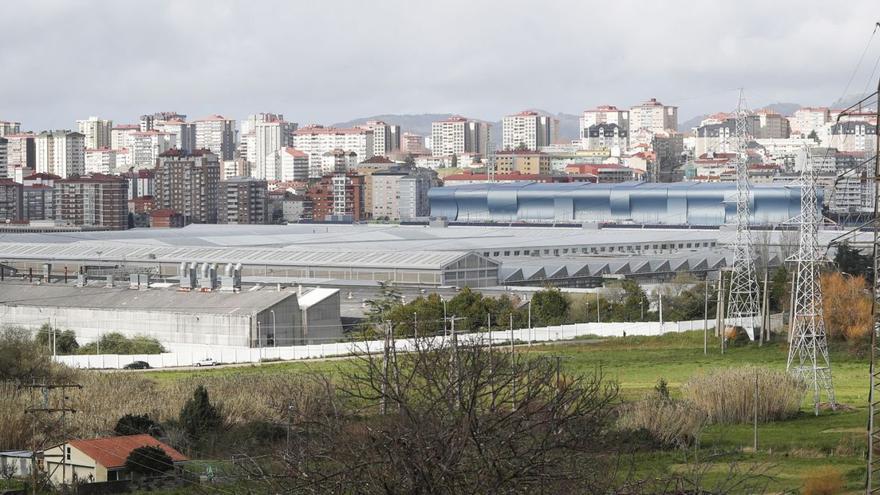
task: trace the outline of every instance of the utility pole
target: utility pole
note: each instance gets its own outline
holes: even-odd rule
[[[25,409],[26,413],[31,414],[35,419],[38,414],[56,415],[61,414],[61,436],[67,443],[66,432],[66,413],[77,413],[75,409],[67,407],[67,389],[82,389],[82,384],[66,383],[57,384],[32,382],[31,384],[20,385],[20,387],[31,389],[31,407]],[[33,423],[31,463],[32,484],[31,489],[32,494],[37,494],[37,466],[36,459],[38,447],[36,443],[36,427],[37,423],[36,418]],[[62,444],[61,457],[62,483],[66,485],[66,453]],[[50,404],[49,395],[53,390],[60,390],[61,394],[60,405],[57,403],[55,408]],[[36,400],[34,394],[39,389],[43,400],[42,407],[35,407]]]
[[[390,333],[390,325],[388,321],[385,321],[383,325],[385,328],[385,335],[383,349],[383,365],[381,389],[381,399],[380,406],[381,414],[383,415],[387,414],[388,373],[389,369]]]
[[[874,302],[872,309],[873,326],[871,336],[869,408],[866,491],[869,494],[880,492],[880,486],[876,486],[875,473],[880,470],[880,466],[875,455],[875,450],[880,442],[880,431],[877,431],[877,416],[880,411],[880,404],[877,396],[880,391],[880,374],[877,370],[878,344],[878,331],[880,331],[880,321],[878,317],[877,304],[880,299],[880,233],[875,223],[873,231],[873,267],[874,271],[873,294]],[[873,218],[876,223],[880,210],[877,205],[880,200],[880,104],[877,100],[880,96],[880,78],[878,78],[877,90],[854,106],[861,111],[861,104],[866,100],[873,97],[876,106],[875,141],[874,169],[872,173],[874,182],[874,193]],[[852,108],[843,111],[842,115]]]
[[[597,323],[601,323],[600,310],[600,305],[599,292],[597,287],[596,291],[596,295],[597,313]]]
[[[414,320],[413,331],[413,335],[414,339],[418,339],[417,324],[417,311],[413,313]]]
[[[757,455],[758,445],[758,411],[759,389],[759,380],[758,371],[759,370],[755,369],[755,378],[754,401],[754,417],[753,440],[753,452]]]
[[[704,282],[705,286],[704,287],[705,291],[704,302],[704,355],[707,355],[708,349],[708,290],[709,286],[708,273]]]

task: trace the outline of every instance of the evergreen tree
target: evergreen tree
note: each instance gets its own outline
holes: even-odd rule
[[[147,476],[154,476],[163,474],[173,469],[174,466],[172,458],[160,447],[156,446],[142,446],[133,450],[126,459],[125,464],[126,469],[132,472]]]
[[[223,425],[223,420],[221,412],[217,407],[211,404],[207,390],[203,385],[199,385],[195,390],[192,398],[187,401],[181,411],[179,417],[179,422],[191,439],[200,439],[204,434],[218,430]]]

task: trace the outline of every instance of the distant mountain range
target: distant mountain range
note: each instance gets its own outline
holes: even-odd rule
[[[333,124],[334,127],[350,127],[363,124],[370,120],[380,120],[390,124],[400,125],[403,131],[419,134],[425,136],[430,136],[432,122],[449,118],[456,114],[446,113],[427,113],[425,114],[385,114],[359,118]],[[579,138],[579,115],[563,113],[554,113],[538,109],[531,109],[543,115],[550,115],[559,120],[559,141],[568,142]],[[777,102],[760,108],[774,111],[785,116],[790,116],[803,105],[796,103]],[[702,120],[708,117],[708,114],[702,114],[679,123],[678,130],[682,132],[688,132],[699,125]],[[866,95],[852,95],[839,99],[831,104],[830,108],[846,108],[860,100]],[[487,121],[492,124],[493,131],[490,136],[490,143],[493,148],[499,148],[501,137],[501,121]]]

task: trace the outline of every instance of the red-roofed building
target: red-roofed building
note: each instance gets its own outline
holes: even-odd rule
[[[187,457],[173,448],[146,434],[136,435],[108,437],[83,440],[72,440],[45,450],[42,454],[42,470],[47,472],[54,484],[70,484],[78,482],[101,482],[131,479],[131,473],[125,467],[126,460],[135,449],[147,446],[159,447],[171,458],[175,465],[189,461]]]
[[[565,166],[565,173],[574,176],[579,176],[596,177],[594,182],[609,183],[616,183],[636,180],[640,180],[643,174],[641,171],[615,164],[600,164],[576,163]]]

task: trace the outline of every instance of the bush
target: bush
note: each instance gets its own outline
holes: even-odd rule
[[[805,387],[802,381],[786,372],[757,367],[749,366],[717,370],[690,378],[682,388],[683,397],[707,414],[710,423],[744,423],[754,421],[756,379],[758,392],[758,420],[764,422],[788,419],[797,414],[804,397]]]
[[[157,339],[139,335],[129,338],[117,332],[114,332],[103,335],[97,344],[93,342],[84,346],[79,349],[80,354],[118,354],[124,355],[141,354],[159,354],[165,352],[164,348]]]
[[[618,427],[626,430],[647,432],[654,441],[661,446],[683,448],[694,444],[706,423],[706,414],[688,401],[674,400],[659,391],[655,391],[638,401],[626,404],[621,410]]]
[[[50,374],[52,366],[49,354],[45,348],[39,345],[32,339],[29,331],[18,328],[5,328],[0,331],[0,380],[9,380],[18,381],[44,378]]]
[[[179,421],[189,437],[196,440],[211,432],[218,430],[223,425],[223,419],[219,408],[211,404],[207,390],[204,386],[199,385],[195,390],[191,399],[186,402],[180,413]]]
[[[862,277],[845,276],[837,271],[821,275],[821,285],[824,297],[822,306],[828,337],[833,340],[845,340],[851,343],[868,340],[872,326],[872,319],[871,310],[873,302],[867,291],[868,287],[866,280]]]
[[[832,495],[844,492],[844,481],[840,471],[830,467],[823,467],[815,470],[805,478],[803,490],[803,495]]]
[[[161,448],[157,446],[143,446],[133,450],[126,459],[125,464],[126,469],[132,472],[148,476],[153,476],[162,474],[172,470],[174,466],[172,458]]]
[[[46,348],[50,354],[54,350],[59,354],[72,354],[76,352],[79,347],[76,337],[75,332],[71,330],[66,330],[62,331],[56,328],[54,329],[48,324],[44,324],[37,332],[35,340],[40,345]]]
[[[139,415],[135,414],[126,414],[119,419],[113,431],[117,435],[156,434],[161,434],[161,429],[160,425],[151,419],[148,414]]]

